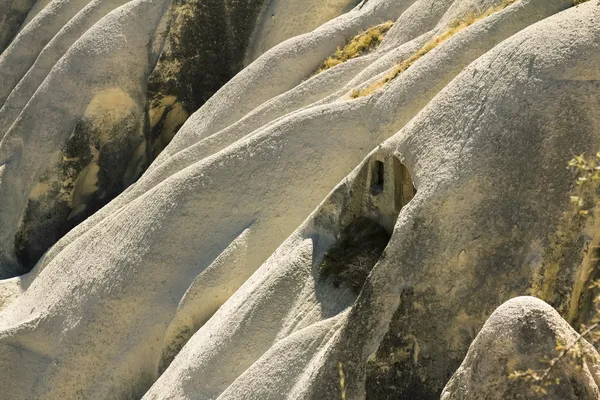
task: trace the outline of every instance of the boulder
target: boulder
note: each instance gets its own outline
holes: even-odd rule
[[[535,392],[531,383],[523,380],[508,379],[509,375],[515,371],[531,369],[541,371],[546,369],[548,365],[539,361],[545,358],[557,357],[556,343],[571,344],[576,342],[579,336],[563,318],[548,304],[534,297],[517,297],[506,302],[492,313],[471,345],[464,361],[443,390],[441,400],[510,399],[538,399],[542,395]],[[552,369],[550,385],[542,387],[546,390],[545,399],[567,400],[572,399],[594,399],[600,397],[598,386],[600,382],[600,358],[594,347],[582,338],[580,341],[584,356],[579,367],[570,363],[573,359],[566,357]]]

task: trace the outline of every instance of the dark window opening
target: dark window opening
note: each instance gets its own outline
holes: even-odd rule
[[[375,195],[383,192],[384,186],[384,163],[380,161],[376,161],[373,167],[372,177],[371,184],[371,192]]]

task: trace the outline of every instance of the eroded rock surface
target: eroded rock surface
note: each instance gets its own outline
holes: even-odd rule
[[[471,345],[465,359],[445,388],[441,396],[441,400],[508,399],[537,399],[541,397],[548,399],[564,400],[573,399],[595,399],[600,397],[598,386],[600,382],[600,358],[595,349],[584,338],[581,342],[585,355],[582,366],[571,365],[568,358],[558,363],[552,373],[552,378],[559,381],[544,387],[546,394],[535,393],[532,389],[531,383],[520,380],[510,380],[506,377],[517,370],[535,369],[544,370],[548,365],[541,362],[540,355],[545,354],[549,358],[556,356],[556,343],[573,344],[579,336],[554,309],[539,299],[531,297],[518,297],[507,302],[493,312]]]
[[[267,8],[274,7],[289,12],[285,2],[244,1],[182,2],[165,1],[156,20],[131,17],[126,26],[116,27],[121,8],[131,5],[126,0],[95,1],[77,0],[48,2],[40,0],[34,5],[23,1],[3,2],[0,7],[5,12],[0,23],[0,50],[7,46],[0,59],[0,131],[6,171],[2,184],[14,199],[5,201],[1,251],[0,276],[5,278],[23,273],[31,269],[47,249],[71,229],[106,204],[134,182],[170,141],[187,118],[243,67],[250,42],[270,41],[265,49],[290,37],[310,30],[336,15],[349,10],[350,5],[332,1],[311,6],[312,20],[285,25],[265,15]],[[128,36],[118,49],[113,43],[120,33]],[[266,18],[270,21],[270,29],[260,28]],[[24,125],[34,119],[39,122],[37,127]],[[32,99],[45,106],[30,105]],[[27,144],[34,139],[43,145]],[[10,186],[12,181],[18,182],[19,188]],[[259,50],[253,50],[254,57],[260,56]],[[137,24],[144,24],[137,33]],[[71,72],[63,71],[65,64]]]
[[[568,194],[574,178],[564,166],[572,156],[600,148],[600,1],[591,0],[575,7],[571,0],[472,0],[264,1],[172,2],[168,0],[40,1],[30,11],[20,31],[0,57],[0,271],[7,279],[0,282],[0,381],[3,395],[13,399],[111,398],[180,399],[340,399],[340,363],[348,399],[438,398],[451,376],[475,358],[468,347],[489,339],[484,323],[497,307],[513,297],[532,294],[545,298],[571,323],[584,317],[587,283],[578,280],[591,230],[570,223]],[[389,21],[395,22],[376,48],[318,74],[321,63],[360,31]],[[447,389],[471,385],[462,368]],[[573,333],[557,322],[562,331],[543,335],[544,343]],[[302,4],[307,17],[288,21]],[[534,302],[533,311],[548,308]],[[518,315],[506,323],[520,324]]]

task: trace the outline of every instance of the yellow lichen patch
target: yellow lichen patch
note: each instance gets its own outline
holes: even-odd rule
[[[317,73],[319,73],[345,62],[353,58],[359,57],[367,52],[371,51],[381,43],[386,33],[390,30],[393,25],[392,20],[370,28],[365,31],[358,34],[352,39],[342,48],[338,48],[336,52],[325,60]]]
[[[30,199],[33,200],[38,200],[45,194],[50,191],[51,187],[51,182],[43,181],[34,186],[30,193]]]
[[[532,278],[531,295],[539,298],[554,306],[568,321],[572,322],[566,314],[572,314],[573,302],[579,305],[579,296],[573,297],[574,288],[570,287],[573,283],[569,275],[574,273],[579,275],[582,271],[573,271],[565,266],[568,249],[575,247],[582,237],[582,232],[585,228],[585,221],[577,215],[576,209],[564,213],[559,222],[556,231],[552,236],[541,265],[535,272]]]
[[[587,317],[591,304],[585,304],[584,295],[591,287],[593,281],[592,276],[595,271],[598,264],[598,250],[600,247],[600,218],[592,217],[589,222],[585,233],[587,237],[593,238],[584,251],[584,257],[580,266],[577,271],[569,304],[568,312],[565,319],[571,323],[575,322],[579,317]],[[595,216],[600,215],[600,207],[595,207],[593,214]]]
[[[97,190],[99,166],[95,162],[91,162],[79,175],[74,186],[75,186],[71,196],[71,208],[76,208],[83,203],[86,196],[93,193]]]
[[[469,315],[462,309],[457,316],[453,320],[451,325],[448,330],[447,342],[451,349],[461,349],[464,343],[471,343],[485,322],[486,318],[485,316],[475,316]]]
[[[135,103],[131,97],[120,88],[110,88],[101,91],[94,96],[88,105],[84,114],[84,118],[88,120],[95,126],[100,129],[99,141],[102,146],[110,140],[110,129],[129,116],[132,115],[135,108]]]
[[[543,275],[537,276],[532,287],[532,294],[541,299],[549,303],[554,303],[557,301],[556,284],[558,281],[558,274],[560,267],[558,263],[554,262],[546,264],[544,267]]]
[[[397,77],[411,66],[418,60],[443,43],[458,33],[477,22],[503,9],[516,2],[518,0],[504,0],[501,4],[479,13],[471,12],[461,19],[453,22],[446,31],[426,43],[414,54],[401,63],[393,67],[391,71],[383,78],[362,89],[356,89],[351,92],[351,97],[356,98],[369,95],[375,92]]]
[[[155,156],[159,154],[168,144],[173,138],[179,129],[187,119],[189,117],[189,113],[185,109],[181,103],[177,103],[172,106],[169,106],[166,117],[165,116],[161,128],[159,126],[160,132],[152,148]],[[161,115],[164,114],[164,110]]]
[[[415,364],[417,364],[419,360],[420,348],[420,346],[417,337],[411,334],[410,334],[404,337],[405,341],[412,341],[413,345],[413,353],[412,357],[414,365]]]
[[[155,127],[160,121],[163,115],[167,108],[173,106],[177,100],[175,96],[171,95],[166,96],[161,98],[157,101],[158,105],[152,105],[149,111],[149,115],[150,125],[151,128]]]
[[[177,130],[187,119],[189,115],[180,103],[177,103],[169,112],[166,117],[161,133],[161,137],[165,138],[167,143],[171,141]]]
[[[532,294],[552,304],[573,327],[585,321],[594,306],[593,302],[595,286],[593,282],[598,279],[600,271],[596,268],[600,246],[600,219],[596,218],[600,210],[597,202],[598,184],[600,177],[598,170],[600,153],[596,153],[595,160],[589,161],[583,155],[577,156],[569,162],[569,167],[576,171],[578,175],[575,186],[570,194],[572,209],[563,213],[555,232],[550,238],[550,244],[542,263],[532,281]]]

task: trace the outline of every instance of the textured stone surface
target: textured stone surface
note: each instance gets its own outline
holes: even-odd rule
[[[277,16],[291,15],[302,1],[271,1],[261,5],[245,56],[250,63],[207,100],[202,95],[196,112],[183,106],[194,97],[146,87],[161,53],[163,69],[171,51],[163,46],[173,8],[169,0],[97,1],[69,0],[35,4],[23,28],[0,57],[0,133],[0,267],[5,278],[20,273],[27,256],[35,266],[28,274],[0,281],[0,382],[4,395],[12,399],[106,398],[185,399],[340,399],[339,362],[345,374],[347,399],[436,398],[459,367],[486,320],[505,300],[528,293],[543,296],[572,321],[582,316],[585,299],[574,287],[586,284],[575,281],[589,237],[566,223],[573,177],[565,167],[572,155],[598,149],[600,122],[600,1],[593,0],[573,8],[571,0],[520,0],[470,25],[416,60],[406,71],[371,95],[352,100],[350,92],[377,80],[470,14],[502,4],[502,0],[369,0],[348,11],[353,2],[306,2],[306,8],[331,20],[290,21],[288,34],[280,17],[267,24],[269,7],[278,8]],[[314,75],[324,59],[361,30],[392,19],[396,24],[375,51]],[[375,237],[373,251],[365,258],[356,257],[332,274],[321,270],[348,243],[347,234],[367,218]],[[215,11],[201,16],[226,30],[234,23]],[[209,39],[199,56],[214,57],[218,48]],[[213,2],[235,11],[256,3]],[[568,228],[575,233],[558,246],[555,237]],[[245,58],[228,55],[225,73]],[[51,218],[72,223],[64,231],[56,229]],[[123,192],[86,219],[87,214],[127,187]],[[228,35],[225,50],[236,44]],[[556,262],[567,272],[556,275]],[[166,145],[150,166],[145,165]],[[518,313],[507,320],[520,322]]]
[[[7,46],[14,37],[27,16],[27,15],[36,2],[33,0],[3,0],[0,4],[0,10],[2,10],[2,15],[0,18],[0,53],[4,51]]]
[[[464,400],[539,399],[542,395],[534,393],[528,383],[517,380],[508,380],[506,376],[516,370],[543,369],[548,366],[540,362],[540,355],[554,356],[557,343],[572,343],[579,338],[577,334],[553,308],[539,299],[532,297],[519,297],[508,301],[498,308],[489,318],[471,345],[464,361],[444,389],[440,400]],[[600,382],[600,359],[595,349],[585,339],[581,342],[586,355],[581,369],[569,364],[568,359],[558,364],[552,374],[552,378],[558,378],[559,382],[545,388],[548,392],[542,398],[559,400],[578,399],[595,399],[600,397],[598,386]]]
[[[310,30],[349,8],[326,2],[310,7],[314,20],[288,25],[287,34],[257,30],[267,16],[264,12],[274,2],[254,1],[166,1],[158,21],[144,21],[140,32],[132,32],[140,22],[131,21],[120,53],[108,43],[114,40],[116,31],[91,32],[94,25],[113,26],[114,14],[127,0],[94,0],[40,1],[34,5],[19,1],[0,3],[0,10],[7,10],[0,23],[0,47],[10,44],[0,58],[0,136],[4,137],[2,162],[24,171],[16,162],[31,153],[36,145],[24,144],[24,155],[15,146],[43,136],[52,142],[40,146],[35,164],[27,167],[26,175],[5,178],[0,191],[9,191],[13,204],[4,208],[3,244],[0,253],[0,277],[9,277],[29,271],[47,249],[71,229],[109,202],[137,179],[169,142],[187,118],[242,68],[249,42],[270,38],[273,43]],[[51,89],[65,80],[79,89]],[[78,47],[89,53],[99,52],[96,59],[74,52]],[[38,127],[25,126],[22,119],[40,121]],[[284,12],[289,12],[289,1],[275,5]],[[39,107],[27,104],[33,99],[46,105]],[[62,107],[64,114],[59,118],[55,109]],[[10,186],[12,181],[18,181],[20,189]],[[51,121],[60,121],[61,125],[53,128]],[[79,68],[87,69],[84,73],[71,71]],[[49,125],[41,130],[42,123]]]
[[[65,19],[64,14],[74,13],[66,2],[44,8],[19,34],[0,58],[0,75],[9,77],[2,83],[2,93],[9,93],[0,111],[0,162],[1,166],[0,195],[3,206],[0,210],[0,274],[5,277],[21,273],[31,267],[40,255],[74,224],[69,220],[88,206],[92,210],[102,205],[101,198],[116,195],[124,186],[123,179],[131,156],[143,138],[146,79],[162,45],[155,41],[155,33],[168,9],[170,0],[131,2],[118,9],[119,3],[90,3],[59,30],[54,24]],[[33,43],[29,46],[21,45],[21,41]]]

